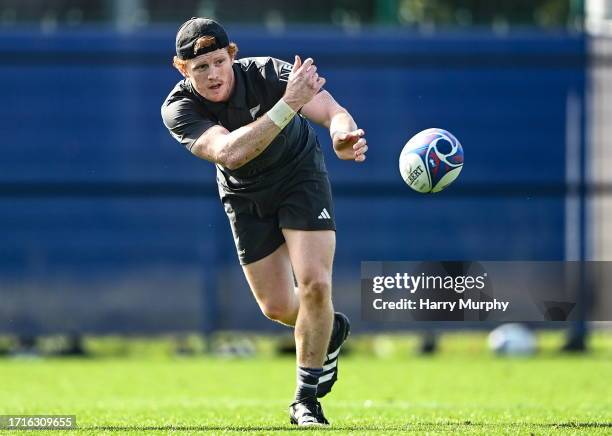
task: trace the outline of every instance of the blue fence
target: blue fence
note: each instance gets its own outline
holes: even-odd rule
[[[238,267],[229,228],[216,195],[213,166],[195,158],[171,139],[160,120],[160,104],[179,77],[171,65],[175,30],[167,28],[126,35],[100,29],[43,34],[23,29],[0,33],[0,80],[4,104],[0,108],[0,124],[3,155],[0,161],[0,300],[0,332],[43,333],[72,330],[91,332],[149,332],[228,328],[275,328],[258,311]],[[423,35],[371,30],[352,35],[324,29],[303,29],[273,35],[259,29],[229,29],[229,33],[240,49],[240,56],[268,55],[291,60],[294,54],[313,57],[327,80],[326,87],[353,115],[366,133],[371,150],[364,166],[339,161],[332,155],[327,133],[320,133],[334,190],[338,226],[335,283],[336,305],[359,318],[359,261],[366,260],[466,259],[475,260],[562,260],[566,254],[567,200],[580,186],[568,185],[568,146],[584,156],[584,100],[586,71],[586,41],[583,35],[524,33],[501,36],[484,33]],[[402,182],[396,164],[402,146],[414,133],[429,127],[443,127],[454,133],[464,145],[466,163],[458,183],[443,193],[424,197],[410,191]],[[357,329],[375,327],[357,323]]]

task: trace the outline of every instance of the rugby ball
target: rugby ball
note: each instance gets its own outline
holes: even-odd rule
[[[433,193],[441,191],[451,184],[459,175],[462,169],[464,160],[463,148],[457,138],[447,131],[439,128],[431,128],[420,132],[411,138],[405,145],[400,155],[399,162],[400,174],[407,185],[415,191],[422,193]]]

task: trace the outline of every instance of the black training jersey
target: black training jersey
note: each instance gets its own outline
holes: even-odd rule
[[[164,123],[174,138],[190,150],[197,139],[211,126],[218,124],[232,131],[250,123],[270,110],[284,94],[292,65],[283,61],[268,57],[238,59],[233,63],[234,79],[234,89],[228,101],[219,103],[207,101],[194,89],[188,79],[182,80],[177,84],[163,103],[161,112]],[[223,190],[238,191],[256,189],[276,183],[286,178],[317,145],[315,132],[304,117],[297,115],[279,134],[262,154],[234,171],[217,164],[217,181]],[[323,162],[320,170],[325,171]]]

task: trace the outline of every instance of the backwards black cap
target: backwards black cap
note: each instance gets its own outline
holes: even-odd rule
[[[202,54],[229,46],[229,41],[228,36],[223,27],[217,22],[211,19],[193,17],[180,26],[176,36],[176,49],[177,57],[183,60],[192,59]],[[216,39],[215,44],[195,50],[195,44],[198,39],[205,36],[210,36]]]

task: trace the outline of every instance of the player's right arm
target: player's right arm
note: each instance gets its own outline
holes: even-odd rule
[[[257,120],[232,132],[219,125],[211,127],[199,137],[191,148],[191,152],[198,157],[221,165],[231,170],[239,168],[261,154],[278,134],[281,130],[267,117],[262,117]]]
[[[231,170],[239,168],[263,153],[287,122],[307,103],[317,94],[325,82],[324,78],[318,76],[316,69],[311,58],[306,59],[302,65],[300,57],[296,56],[292,72],[289,77],[284,95],[278,103],[264,116],[249,124],[230,132],[222,126],[216,125],[209,128],[197,139],[191,148],[191,152],[198,157],[221,165]]]

